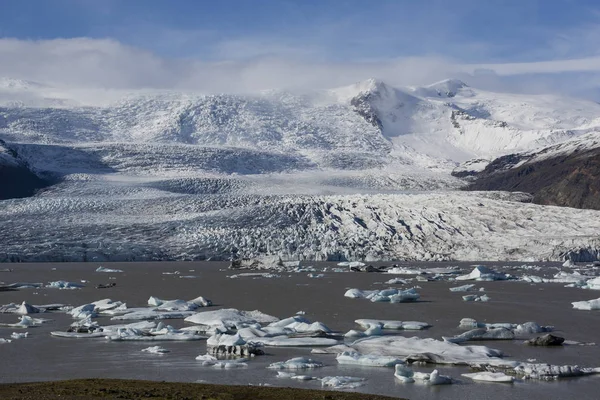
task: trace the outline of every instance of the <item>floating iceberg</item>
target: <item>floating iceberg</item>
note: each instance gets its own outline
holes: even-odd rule
[[[392,289],[378,290],[370,290],[350,289],[345,292],[344,296],[351,298],[364,298],[374,302],[389,302],[393,303],[412,302],[417,301],[420,297],[419,293],[413,288],[405,290]]]
[[[600,298],[591,300],[588,301],[584,301],[572,302],[573,308],[580,310],[599,310],[600,308]]]
[[[107,268],[100,266],[95,270],[96,272],[113,273],[122,273],[123,271],[124,270]]]
[[[415,372],[412,377],[415,382],[423,383],[429,385],[441,385],[452,384],[453,382],[452,378],[444,375],[440,375],[437,369],[430,372],[432,373]]]
[[[50,288],[65,289],[79,289],[85,287],[85,285],[78,283],[70,282],[60,280],[62,281],[58,281],[50,282],[46,287]]]
[[[476,266],[471,273],[467,275],[457,276],[455,279],[459,281],[469,280],[486,281],[506,280],[512,278],[510,275],[506,274],[499,273],[484,266]]]
[[[159,346],[153,346],[151,347],[145,348],[140,351],[145,352],[153,354],[164,354],[169,352],[169,350]]]
[[[272,369],[290,370],[307,369],[311,369],[323,367],[323,363],[309,358],[303,357],[296,357],[286,361],[278,362],[270,364],[267,368]]]
[[[422,361],[432,363],[462,365],[483,364],[506,365],[513,367],[517,362],[502,360],[502,352],[485,346],[461,346],[457,344],[437,340],[430,338],[422,338],[414,337],[410,338],[398,336],[377,336],[357,340],[348,346],[344,346],[344,351],[355,351],[364,354],[376,354],[400,357],[407,361]],[[337,353],[341,349],[334,346]]]
[[[466,285],[465,285],[457,287],[453,287],[449,289],[450,291],[455,292],[466,292],[472,290],[475,285],[476,284],[468,284]]]
[[[380,326],[384,329],[395,330],[422,330],[427,328],[431,326],[430,324],[424,322],[412,321],[402,321],[386,320],[364,319],[359,319],[354,321],[356,323],[365,329],[375,326]]]
[[[0,313],[10,313],[24,315],[44,312],[46,310],[29,304],[24,301],[19,305],[12,303],[5,305],[0,306]]]
[[[265,314],[257,310],[251,311],[242,311],[235,309],[220,309],[222,310],[199,312],[185,318],[185,321],[196,324],[218,327],[224,327],[228,329],[237,329],[254,324],[268,324],[279,320],[278,318]]]
[[[538,363],[522,363],[514,368],[514,372],[519,376],[525,379],[530,379],[551,380],[568,377],[572,377],[596,374],[600,374],[600,368],[584,368],[577,366],[566,365],[562,366]]]
[[[463,301],[472,302],[472,301],[477,302],[488,302],[490,299],[490,297],[485,294],[483,295],[468,295],[462,296]]]
[[[208,338],[207,343],[207,351],[213,354],[217,354],[242,356],[246,356],[263,354],[260,343],[250,342],[246,341],[239,333],[232,335],[222,333],[218,333]]]
[[[350,365],[355,365],[375,367],[392,367],[398,364],[404,364],[404,361],[396,357],[388,356],[384,356],[369,354],[365,355],[355,352],[343,352],[336,357],[339,364]]]
[[[515,336],[512,330],[502,327],[498,328],[482,328],[474,329],[453,337],[443,337],[444,341],[452,343],[461,343],[466,341],[485,340],[511,340],[515,338]]]
[[[511,330],[514,333],[519,335],[524,334],[531,334],[549,332],[554,330],[554,326],[541,326],[534,322],[526,322],[521,324],[511,323],[481,323],[471,318],[462,318],[459,324],[459,329],[474,329],[481,328],[492,329],[503,328]]]
[[[20,282],[15,282],[17,283],[12,283],[5,286],[6,288],[13,289],[28,289],[32,288],[35,289],[42,288],[44,284],[40,283]]]
[[[18,339],[27,338],[29,334],[29,332],[25,332],[21,333],[14,332],[11,334],[11,338],[14,339]]]
[[[515,377],[507,375],[501,372],[489,372],[485,371],[483,372],[462,374],[462,376],[466,377],[475,381],[490,382],[507,383],[511,383],[515,381]]]
[[[359,387],[364,386],[365,378],[352,377],[348,376],[327,376],[320,379],[322,387],[329,387],[339,389],[354,389]]]
[[[600,277],[595,277],[595,278],[588,280],[583,288],[595,290],[600,290]]]
[[[196,313],[193,311],[156,311],[153,309],[144,309],[144,310],[129,312],[125,314],[112,317],[111,320],[152,320],[175,319],[182,319],[190,317]]]
[[[120,328],[113,332],[112,332],[105,337],[112,341],[190,341],[207,339],[206,337],[190,332],[174,330],[170,330],[164,333],[158,334],[134,328]]]

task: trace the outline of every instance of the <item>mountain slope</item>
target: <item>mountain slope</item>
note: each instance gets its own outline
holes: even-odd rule
[[[468,187],[472,190],[496,190],[521,191],[533,194],[534,203],[581,208],[600,209],[600,141],[600,133],[592,133],[569,141],[537,151],[500,157],[488,165],[483,171],[476,175],[473,183]]]
[[[39,177],[29,169],[27,165],[22,162],[18,157],[17,153],[7,147],[4,141],[0,140],[0,200],[23,197],[27,197],[33,195],[37,190],[45,187],[52,183],[50,180],[43,179]]]

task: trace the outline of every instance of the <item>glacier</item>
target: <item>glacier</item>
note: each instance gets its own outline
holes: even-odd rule
[[[533,152],[541,148],[560,153],[598,144],[600,105],[589,101],[542,95],[521,95],[483,91],[452,79],[424,87],[395,88],[373,79],[345,87],[300,93],[273,90],[250,95],[181,93],[165,91],[135,92],[95,104],[77,97],[77,92],[36,83],[0,85],[0,169],[18,165],[53,184],[28,197],[0,200],[0,261],[75,261],[216,260],[278,256],[285,260],[509,260],[553,260],[597,258],[600,254],[597,220],[600,212],[529,204],[532,196],[522,193],[457,191],[467,182],[452,171],[480,170],[495,157],[516,152]],[[50,101],[57,92],[61,99]]]

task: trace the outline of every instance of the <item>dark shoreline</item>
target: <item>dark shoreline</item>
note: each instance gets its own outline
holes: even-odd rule
[[[278,399],[309,400],[313,399],[334,400],[387,400],[395,398],[384,396],[346,392],[275,387],[235,386],[198,383],[162,382],[137,380],[103,379],[80,379],[74,380],[24,383],[0,384],[0,398],[7,400],[20,400],[33,399],[37,400],[72,399],[84,400],[91,399],[133,399],[212,400],[270,400]]]

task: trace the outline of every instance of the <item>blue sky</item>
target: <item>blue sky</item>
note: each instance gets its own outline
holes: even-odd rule
[[[505,62],[546,60],[597,55],[600,51],[595,34],[600,33],[600,3],[596,0],[523,0],[519,1],[441,0],[295,0],[210,0],[51,0],[5,0],[0,5],[0,36],[24,39],[45,39],[81,37],[110,38],[168,57],[190,57],[210,60],[247,58],[268,55],[278,55],[340,60],[375,59],[428,55],[440,55],[466,62]]]
[[[595,0],[294,0],[0,0],[0,74],[76,84],[95,82],[100,86],[137,87],[208,87],[210,82],[253,82],[252,89],[288,84],[293,73],[295,86],[333,84],[372,76],[395,80],[397,84],[420,83],[450,75],[471,74],[482,67],[491,73],[471,78],[484,84],[525,89],[517,76],[526,78],[529,90],[579,91],[600,85],[600,1]],[[511,79],[487,79],[495,73]]]

